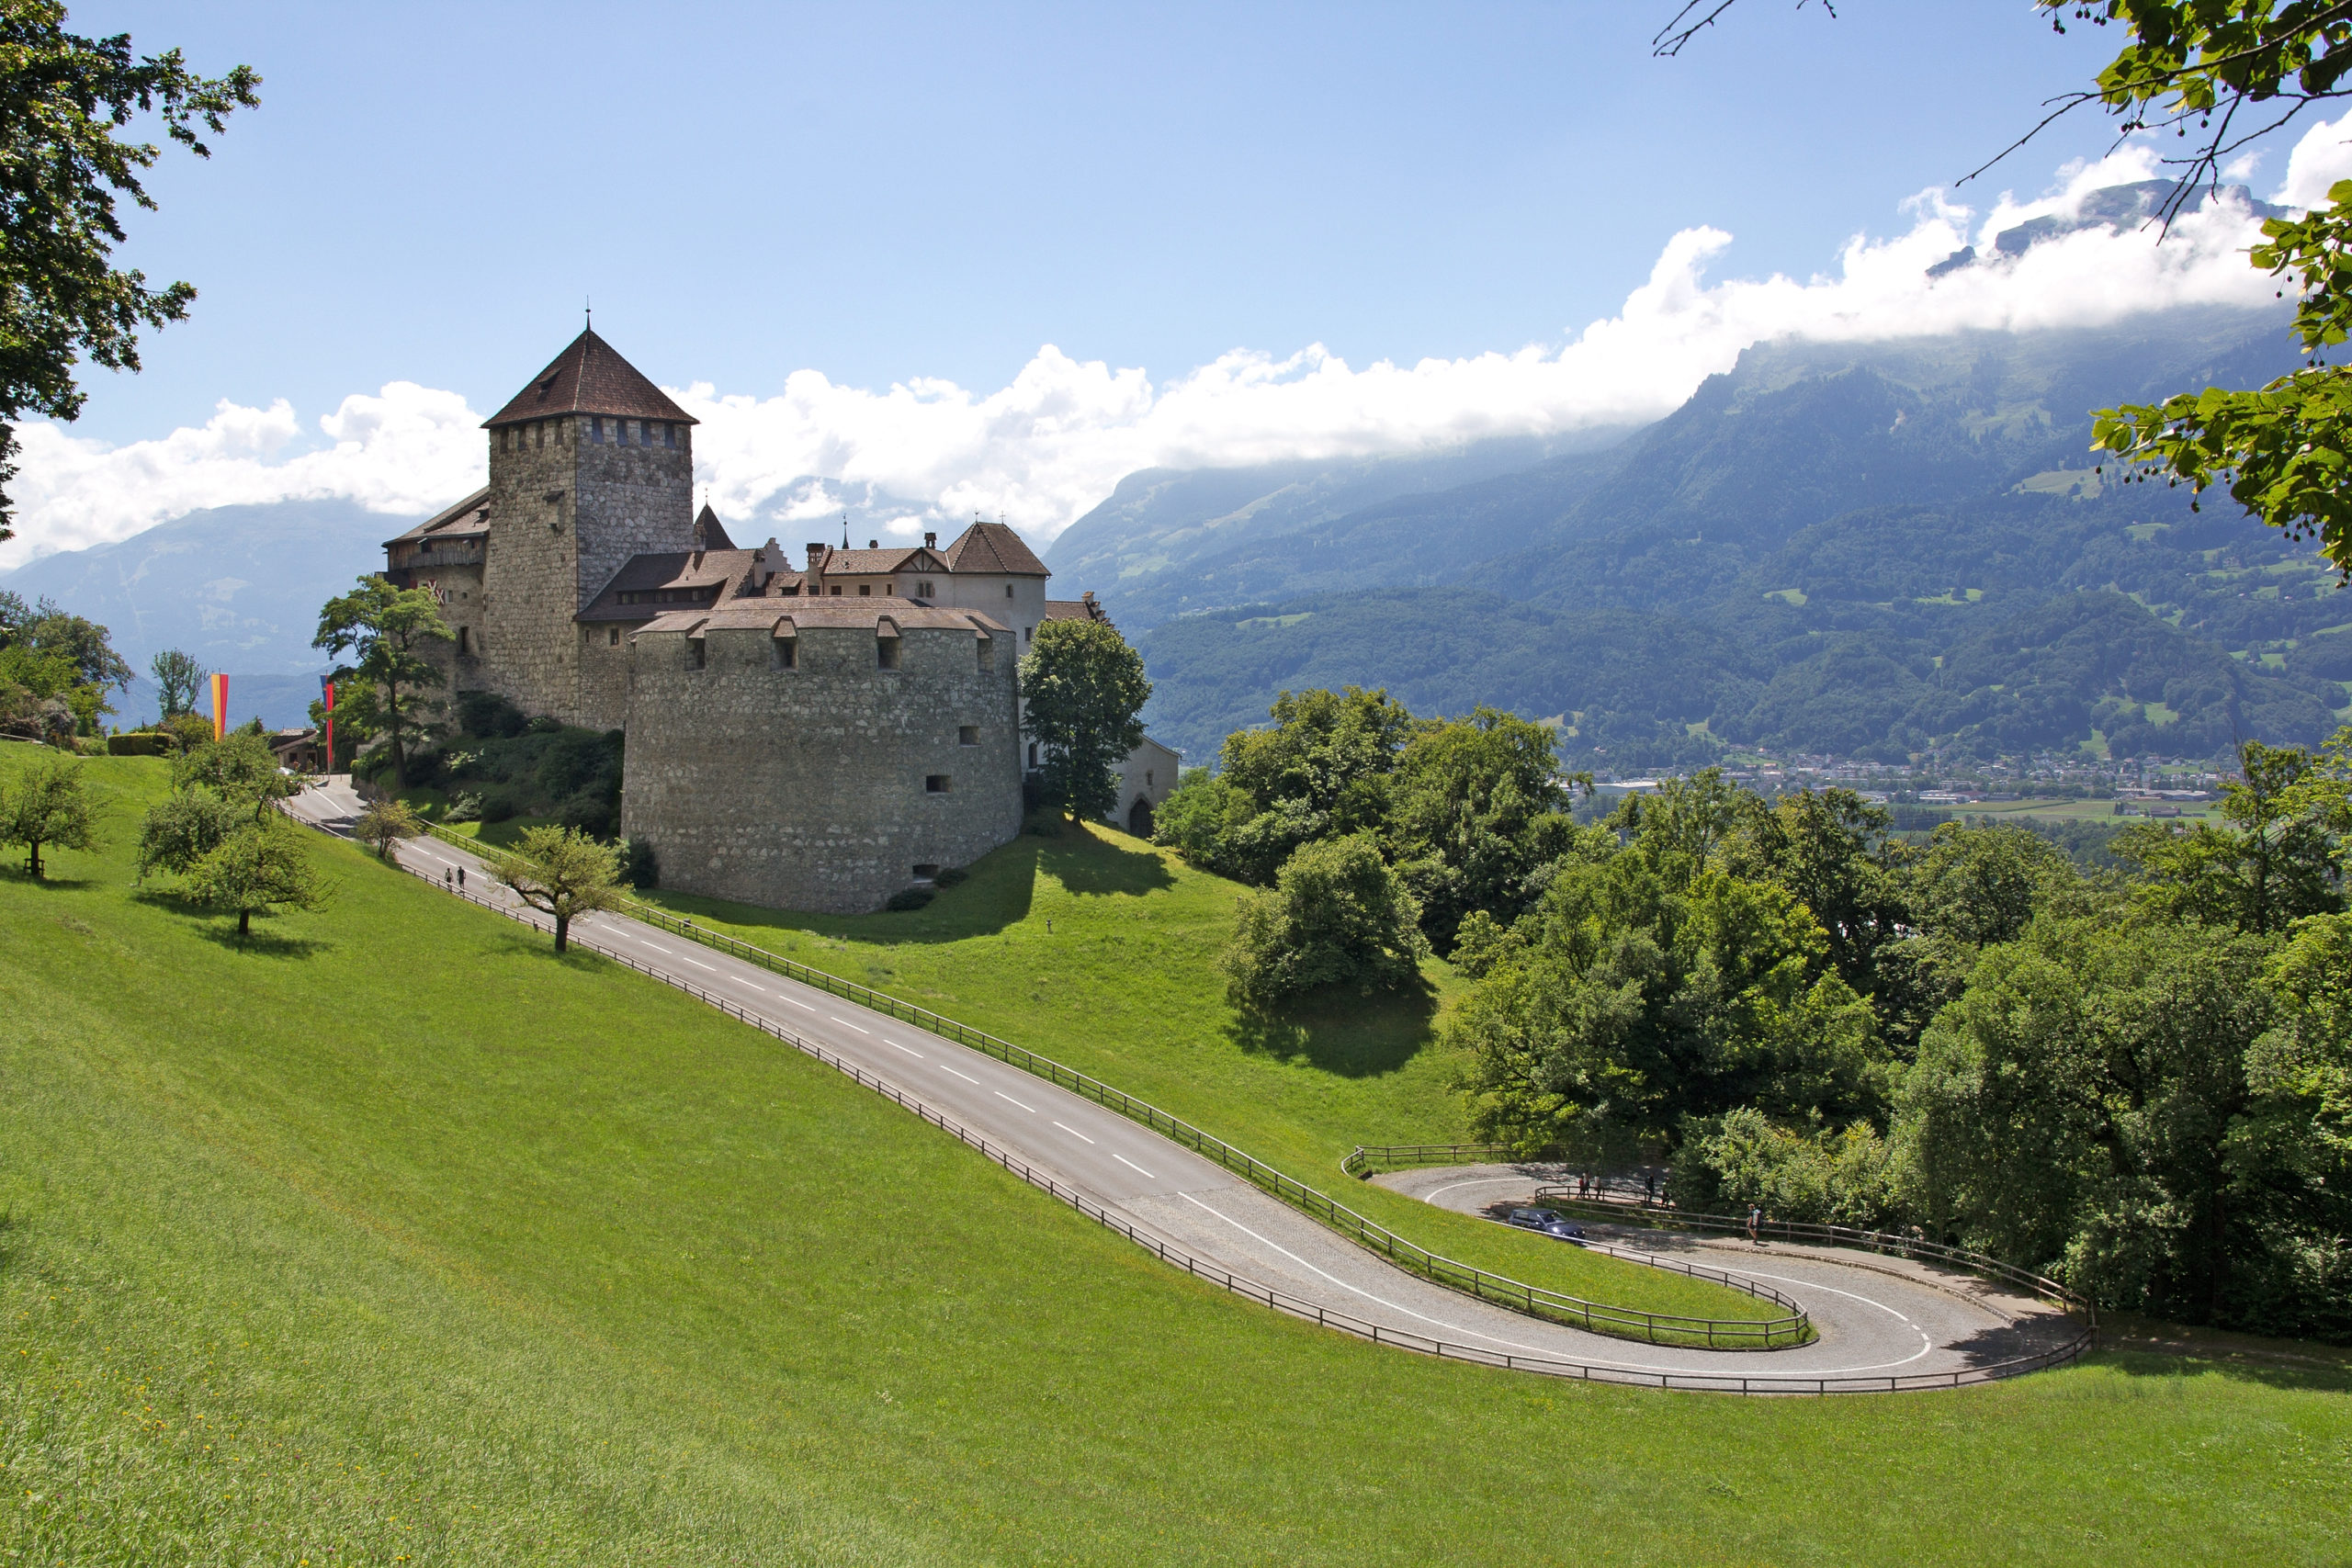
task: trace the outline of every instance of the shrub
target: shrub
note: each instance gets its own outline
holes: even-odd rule
[[[529,719],[523,728],[526,733],[536,734],[559,734],[565,728],[560,719],[543,715]]]
[[[527,722],[521,710],[506,698],[494,693],[476,691],[459,694],[457,700],[458,723],[464,734],[481,739],[508,739],[523,734]]]
[[[473,822],[481,819],[484,801],[480,794],[470,793],[459,795],[447,808],[441,818],[446,823]]]
[[[894,912],[908,912],[921,909],[929,904],[934,896],[933,889],[923,887],[908,887],[890,897],[885,907],[887,910]]]
[[[658,887],[659,873],[657,857],[650,842],[639,837],[624,840],[622,847],[623,878],[634,888],[644,889]]]
[[[1366,996],[1412,984],[1428,946],[1419,929],[1419,907],[1399,884],[1367,833],[1302,845],[1282,866],[1273,889],[1245,897],[1235,937],[1221,961],[1236,1001],[1257,1009],[1272,1007],[1312,991],[1348,986]]]
[[[500,792],[494,792],[479,798],[479,819],[485,824],[493,824],[508,820],[517,814],[516,805],[509,795]]]
[[[171,735],[157,732],[144,731],[114,735],[107,738],[106,745],[107,753],[111,756],[145,757],[159,757],[172,755],[177,748]]]

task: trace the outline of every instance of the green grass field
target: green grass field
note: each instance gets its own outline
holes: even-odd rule
[[[91,766],[115,807],[103,853],[58,853],[51,884],[0,874],[0,1446],[7,1561],[43,1563],[748,1562],[1783,1563],[2344,1562],[2352,1545],[2352,1374],[2330,1353],[2159,1330],[2150,1348],[1989,1389],[1904,1399],[1749,1401],[1572,1385],[1422,1359],[1314,1330],[1187,1280],[839,1077],[658,985],[585,954],[558,961],[532,934],[325,840],[313,847],[340,886],[326,911],[268,922],[241,949],[228,925],[130,887],[129,833],[161,764],[113,759]],[[1335,1100],[1409,1106],[1397,1083],[1231,1043],[1238,1072],[1325,1074]],[[1113,896],[1063,886],[1036,904]]]

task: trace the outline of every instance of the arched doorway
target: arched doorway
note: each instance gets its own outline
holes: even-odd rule
[[[1128,831],[1136,837],[1148,839],[1153,833],[1153,816],[1151,807],[1147,797],[1138,795],[1131,807],[1127,820]]]

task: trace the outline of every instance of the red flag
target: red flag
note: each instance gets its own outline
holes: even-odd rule
[[[325,731],[326,772],[332,773],[334,770],[334,707],[335,699],[334,682],[322,679],[323,705],[325,716]]]
[[[216,672],[210,676],[214,724],[216,743],[225,739],[226,724],[226,707],[230,679],[227,674]]]

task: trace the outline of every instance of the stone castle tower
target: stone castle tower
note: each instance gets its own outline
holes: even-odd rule
[[[692,430],[696,423],[592,331],[585,331],[488,422],[490,468],[478,634],[469,637],[483,678],[458,682],[498,691],[528,713],[551,715],[569,723],[617,722],[582,690],[583,646],[574,620],[634,556],[694,549]]]
[[[455,637],[431,649],[453,696],[494,692],[531,716],[626,735],[621,827],[657,852],[665,886],[782,908],[860,912],[1012,839],[1023,817],[1023,774],[1039,761],[1022,733],[1017,663],[1044,622],[1108,619],[1091,593],[1072,602],[1046,598],[1050,571],[1010,526],[976,521],[953,541],[848,548],[812,540],[797,564],[776,539],[741,548],[710,509],[692,510],[694,420],[594,333],[586,331],[487,423],[490,484],[387,543],[386,579],[433,592]],[[1124,818],[1138,832],[1175,783],[1181,758],[1148,739],[1124,769]]]

